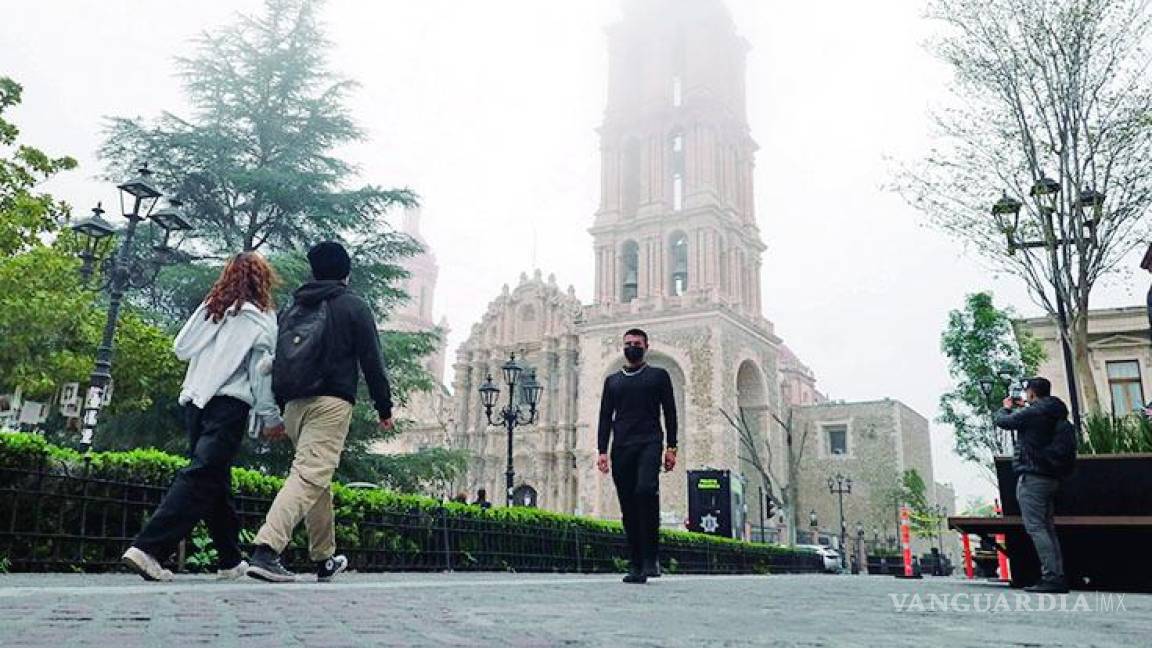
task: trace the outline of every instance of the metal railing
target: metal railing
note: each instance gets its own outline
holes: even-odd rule
[[[440,507],[401,506],[379,509],[344,505],[337,497],[337,544],[358,571],[438,571],[619,572],[627,551],[622,531],[596,529],[576,521],[514,521],[479,512],[463,513]],[[87,471],[49,463],[33,467],[0,467],[0,557],[7,558],[11,571],[107,571],[119,569],[122,553],[163,498],[167,487],[87,475]],[[789,573],[821,571],[820,557],[789,552],[763,545],[709,542],[677,535],[661,538],[661,562],[669,573]],[[269,498],[237,495],[234,502],[244,530],[258,529],[271,502]],[[302,528],[284,557],[289,565],[311,569]]]

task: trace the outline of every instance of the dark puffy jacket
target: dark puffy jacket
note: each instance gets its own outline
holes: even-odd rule
[[[392,403],[389,383],[385,374],[378,334],[373,315],[367,303],[339,281],[314,281],[301,286],[294,294],[294,300],[304,304],[315,304],[327,299],[331,319],[325,333],[328,355],[326,364],[322,369],[325,379],[320,389],[309,396],[331,396],[355,403],[360,371],[363,372],[370,396],[381,419],[392,418]]]
[[[1071,459],[1068,455],[1068,448],[1064,448],[1067,434],[1057,434],[1058,429],[1066,432],[1071,425],[1067,423],[1068,409],[1058,397],[1049,396],[1036,400],[1026,407],[1015,410],[1004,408],[996,415],[995,423],[999,428],[1018,431],[1012,470],[1018,475],[1028,473],[1057,478],[1065,477],[1070,471],[1075,454],[1075,447],[1071,447]]]

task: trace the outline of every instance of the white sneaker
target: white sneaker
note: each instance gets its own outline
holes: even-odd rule
[[[135,547],[130,547],[122,557],[122,562],[146,580],[153,581],[172,581],[174,577],[172,572],[162,567],[160,563],[153,557],[145,552]]]
[[[249,565],[247,561],[241,560],[235,567],[228,569],[222,569],[217,571],[217,580],[222,581],[227,581],[239,579],[247,573]]]

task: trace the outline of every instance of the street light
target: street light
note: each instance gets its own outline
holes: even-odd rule
[[[1020,249],[1045,248],[1049,254],[1064,365],[1068,383],[1070,406],[1077,431],[1081,431],[1081,417],[1077,381],[1070,342],[1069,326],[1065,303],[1066,297],[1062,279],[1061,256],[1057,249],[1069,246],[1084,246],[1093,247],[1097,245],[1096,229],[1102,218],[1106,195],[1091,189],[1081,191],[1076,200],[1084,233],[1073,230],[1066,233],[1058,233],[1054,228],[1053,217],[1058,211],[1058,197],[1061,187],[1060,182],[1043,175],[1030,187],[1029,196],[1036,202],[1042,236],[1041,240],[1021,240],[1017,238],[1022,203],[1004,193],[991,209],[992,216],[1006,237],[1009,255],[1013,255]],[[1087,210],[1091,216],[1084,215]]]
[[[504,380],[508,387],[508,404],[493,417],[493,411],[498,399],[500,391],[489,373],[479,390],[482,404],[489,425],[503,425],[507,432],[506,505],[513,506],[512,496],[514,485],[513,450],[513,432],[516,427],[534,424],[537,419],[539,402],[544,388],[542,384],[537,381],[534,369],[524,370],[516,361],[514,352],[501,367]],[[522,403],[529,405],[527,414],[522,409]],[[516,399],[518,386],[521,399]],[[522,374],[526,375],[523,382],[519,382]]]
[[[104,211],[99,203],[91,217],[73,225],[71,229],[82,237],[84,246],[79,256],[83,262],[80,271],[86,285],[98,269],[101,278],[91,289],[108,292],[109,304],[102,340],[99,346],[82,414],[81,444],[90,451],[100,409],[105,403],[110,382],[115,333],[124,293],[130,288],[143,288],[151,283],[162,266],[169,258],[168,242],[172,232],[190,230],[191,226],[179,212],[179,203],[174,201],[169,209],[153,214],[156,203],[163,194],[150,184],[151,173],[145,163],[138,171],[137,177],[119,185],[121,210],[128,223],[123,232],[119,248],[111,258],[99,263],[111,238],[116,232],[115,228],[103,218]],[[133,247],[138,223],[149,218],[164,232],[162,248],[157,248],[149,258],[139,258]]]
[[[844,551],[846,544],[846,532],[844,516],[843,499],[843,495],[851,493],[852,481],[850,477],[845,477],[838,472],[834,477],[828,477],[827,482],[830,494],[838,495],[839,503],[840,525],[840,538],[842,567],[847,567]]]

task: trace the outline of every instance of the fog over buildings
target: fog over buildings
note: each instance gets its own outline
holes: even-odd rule
[[[757,224],[764,243],[759,298],[764,314],[787,344],[816,374],[819,390],[834,399],[865,401],[896,397],[931,420],[939,393],[951,384],[938,341],[949,310],[960,306],[965,293],[988,289],[1026,315],[1039,313],[1015,281],[993,276],[957,242],[923,226],[923,218],[884,186],[892,175],[890,159],[911,159],[930,146],[929,110],[948,102],[948,71],[921,47],[933,27],[922,19],[923,1],[800,3],[727,0],[738,31],[749,44],[746,79],[748,124],[759,147],[754,173]],[[504,283],[515,285],[521,272],[553,274],[585,304],[595,297],[591,227],[600,203],[601,161],[597,131],[604,118],[608,72],[605,28],[622,17],[619,0],[462,2],[456,0],[386,1],[330,0],[324,7],[331,68],[361,84],[349,104],[369,139],[342,152],[361,166],[363,181],[386,186],[408,185],[423,196],[421,231],[440,264],[432,320],[446,318],[450,331],[447,365]],[[25,85],[25,102],[12,113],[26,140],[51,153],[76,156],[82,166],[44,187],[82,211],[100,200],[115,204],[115,187],[97,177],[102,171],[95,158],[104,116],[149,116],[186,109],[172,57],[190,52],[190,37],[230,20],[235,11],[259,11],[257,0],[80,3],[68,0],[45,0],[8,7],[0,29],[0,71]],[[950,429],[931,425],[936,481],[953,483],[960,498],[993,493],[993,487],[952,455]],[[1122,276],[1096,290],[1093,307],[1138,305],[1146,285]]]

